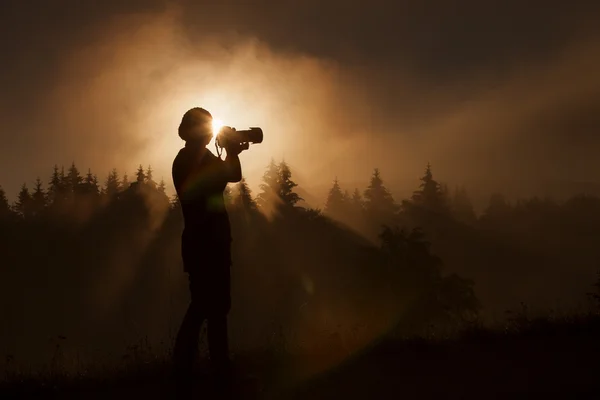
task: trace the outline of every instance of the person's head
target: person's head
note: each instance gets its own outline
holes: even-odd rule
[[[178,130],[179,135],[185,142],[197,142],[206,145],[209,143],[213,135],[212,116],[208,111],[202,108],[197,107],[189,110],[184,114]]]

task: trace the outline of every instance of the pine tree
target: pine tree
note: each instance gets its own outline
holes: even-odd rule
[[[223,196],[224,202],[228,207],[228,205],[232,204],[232,194],[231,187],[228,185],[226,185],[224,190],[223,192]]]
[[[236,185],[236,196],[234,199],[234,205],[245,210],[252,210],[256,209],[256,204],[252,197],[250,188],[248,186],[244,176],[241,181]]]
[[[141,164],[140,164],[136,173],[136,181],[138,184],[142,184],[144,183],[146,179],[146,174],[145,176],[144,170]]]
[[[122,178],[121,184],[121,188],[122,190],[126,190],[129,188],[130,184],[127,173],[125,173]]]
[[[106,181],[104,193],[110,197],[112,197],[118,194],[121,188],[120,185],[118,174],[118,173],[115,167],[109,174]]]
[[[38,215],[42,213],[46,207],[46,195],[43,189],[41,179],[38,177],[35,182],[35,188],[32,197],[32,214]]]
[[[83,179],[75,165],[74,161],[68,171],[66,179],[68,190],[73,193],[80,193],[82,188]]]
[[[157,190],[161,193],[166,195],[166,185],[164,179],[161,178],[161,180],[157,187]]]
[[[9,203],[5,192],[3,188],[0,185],[0,218],[5,217],[9,215],[11,211]]]
[[[61,166],[61,170],[59,175],[60,185],[64,196],[65,194],[65,197],[69,190],[69,183],[66,175],[65,174],[64,166]]]
[[[352,197],[347,189],[343,191],[343,199],[345,206],[349,205]]]
[[[374,219],[374,222],[379,223],[387,223],[389,219],[393,217],[397,209],[395,202],[391,194],[385,186],[381,177],[379,170],[376,168],[373,174],[369,185],[364,194],[365,201],[364,204],[365,210],[371,219]]]
[[[263,175],[260,187],[261,192],[257,195],[257,203],[260,208],[268,208],[272,205],[277,202],[279,190],[279,169],[273,158]]]
[[[83,187],[86,194],[90,194],[97,195],[99,194],[100,189],[98,186],[98,181],[96,176],[91,173],[91,169],[88,169],[88,173],[87,173],[85,178],[84,179]]]
[[[57,165],[55,164],[53,173],[50,180],[47,194],[48,198],[48,204],[54,204],[61,203],[65,198],[65,192],[66,188],[64,184],[65,179],[64,176],[64,169],[60,172]]]
[[[363,199],[360,192],[358,188],[355,188],[350,201],[350,209],[352,213],[362,213],[364,210],[364,204]]]
[[[181,202],[178,195],[176,194],[174,194],[171,199],[171,207],[174,209],[181,209]]]
[[[59,192],[60,190],[60,176],[58,168],[57,164],[56,166],[55,164],[54,169],[49,185],[49,191],[48,189],[49,194],[55,194]]]
[[[169,197],[166,192],[166,184],[163,178],[162,177],[159,183],[156,188],[157,194],[158,196],[162,197],[162,198],[165,203],[165,204],[170,203],[170,201]]]
[[[291,207],[295,206],[297,202],[303,200],[298,194],[293,191],[297,184],[291,178],[292,175],[291,170],[285,161],[282,161],[279,165],[279,196],[283,203],[283,204]]]
[[[99,195],[101,192],[101,190],[98,177],[95,173],[93,176],[93,185],[96,189],[96,191]]]
[[[358,230],[363,230],[365,227],[365,211],[364,202],[361,194],[358,188],[355,188],[353,193],[348,202],[347,211],[346,222],[351,226]]]
[[[27,219],[32,216],[32,206],[33,200],[29,191],[26,184],[23,184],[17,198],[14,208],[17,213],[23,217]]]
[[[146,178],[145,182],[149,185],[154,188],[156,188],[156,183],[153,179],[153,171],[151,166],[149,165],[147,170],[146,173]]]
[[[412,201],[413,204],[435,212],[442,212],[446,210],[447,206],[443,188],[435,179],[434,181],[430,163],[428,163],[424,176],[419,179],[423,182],[420,185],[420,190],[413,192]]]
[[[90,191],[93,181],[93,175],[90,168],[88,168],[88,171],[85,177],[84,178],[83,184],[86,192]]]
[[[336,219],[340,219],[343,218],[344,214],[346,202],[338,181],[337,176],[334,181],[333,185],[328,194],[324,210],[325,214],[326,214]]]

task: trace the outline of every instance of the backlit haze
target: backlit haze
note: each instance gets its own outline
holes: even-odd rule
[[[316,2],[240,5],[229,2],[203,6],[196,2],[100,2],[84,7],[75,1],[41,2],[36,13],[17,2],[3,4],[0,42],[4,59],[0,96],[0,183],[13,199],[20,185],[38,175],[47,183],[54,164],[69,166],[73,160],[84,173],[89,166],[103,182],[112,166],[132,176],[139,164],[152,165],[156,179],[164,178],[172,192],[170,172],[172,160],[183,143],[176,134],[182,113],[195,106],[204,107],[225,124],[241,129],[259,125],[265,132],[264,142],[241,154],[244,173],[255,190],[271,157],[290,163],[296,181],[319,202],[336,175],[347,189],[364,188],[374,167],[379,167],[388,186],[399,199],[415,188],[427,162],[431,162],[437,178],[450,184],[466,184],[476,201],[485,201],[491,191],[501,190],[514,196],[538,193],[565,195],[578,190],[597,190],[600,116],[600,58],[597,19],[599,7],[588,2],[536,2],[525,4],[511,0],[498,5],[494,2],[374,2],[352,5],[342,2]]]
[[[307,375],[349,362],[358,351],[395,331],[400,322],[411,328],[415,320],[429,333],[429,315],[449,315],[456,327],[469,326],[480,299],[485,322],[513,318],[505,312],[527,305],[532,314],[577,308],[597,281],[600,203],[600,1],[391,0],[387,1],[295,0],[241,2],[194,0],[1,0],[0,9],[0,185],[13,204],[24,182],[31,191],[38,176],[47,190],[55,166],[69,168],[74,162],[82,176],[95,172],[103,188],[112,168],[133,183],[139,165],[152,168],[154,182],[164,179],[169,196],[174,194],[171,164],[184,143],[177,134],[183,113],[196,106],[208,109],[218,123],[238,129],[263,128],[264,140],[240,154],[243,172],[258,205],[255,209],[242,184],[233,190],[228,206],[232,230],[232,349],[283,349],[293,342],[319,350],[351,338],[334,360],[317,360]],[[30,203],[24,190],[12,210],[0,201],[0,305],[0,365],[12,353],[24,365],[54,360],[55,346],[46,338],[55,337],[64,344],[65,360],[79,360],[80,352],[94,361],[119,356],[122,345],[142,340],[168,348],[188,304],[188,284],[181,257],[182,214],[179,206],[150,184],[119,192],[116,178],[101,197],[92,185],[79,185],[73,169],[67,186],[58,185],[44,197],[39,190]],[[259,191],[262,175],[271,161],[285,161],[291,168],[290,184],[286,168],[275,178],[287,184],[271,186],[283,196]],[[323,214],[294,208],[297,194],[305,200],[297,205],[323,209],[326,197],[336,177],[340,185]],[[366,193],[366,207],[359,201],[377,167],[384,184]],[[434,175],[411,202],[404,202],[417,188],[429,162]],[[517,198],[552,196],[557,202],[531,200],[508,208],[499,192],[515,205]],[[424,232],[380,230],[382,224],[424,227]],[[448,186],[450,197],[440,195],[436,181]],[[404,362],[399,376],[410,370],[411,363]],[[358,191],[350,202],[341,193]],[[466,193],[453,189],[464,184]]]

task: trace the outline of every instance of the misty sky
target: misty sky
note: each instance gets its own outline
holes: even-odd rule
[[[256,1],[251,4],[222,1],[4,0],[0,6],[0,49],[2,56],[0,83],[0,183],[12,198],[24,181],[31,185],[38,175],[47,183],[54,164],[76,164],[85,172],[89,166],[103,180],[112,166],[132,176],[138,164],[153,165],[156,178],[164,177],[170,186],[170,165],[181,143],[176,133],[181,114],[193,106],[204,106],[225,122],[236,127],[261,126],[265,131],[265,142],[242,154],[245,173],[254,188],[271,157],[288,160],[300,185],[319,193],[337,176],[348,185],[366,185],[372,167],[379,167],[396,194],[413,186],[429,160],[437,177],[452,184],[465,183],[471,192],[485,192],[497,188],[517,191],[549,181],[600,181],[600,23],[600,3],[591,1],[443,1]]]

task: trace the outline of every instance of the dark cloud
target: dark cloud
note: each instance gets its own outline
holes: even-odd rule
[[[274,5],[269,2],[256,2],[240,5],[230,2],[215,2],[209,5],[189,2],[190,13],[186,13],[186,25],[191,32],[209,32],[213,34],[229,30],[245,35],[254,35],[278,49],[302,51],[320,57],[329,57],[361,65],[378,65],[390,63],[409,66],[428,78],[457,77],[482,67],[491,68],[505,67],[517,59],[521,61],[548,55],[565,45],[585,28],[594,24],[600,11],[600,4],[579,0],[567,3],[558,0],[524,2],[515,0],[501,1],[462,0],[449,2],[440,0],[416,1],[358,1],[352,2],[307,0],[302,2],[283,0]]]
[[[445,180],[466,181],[485,194],[496,186],[531,187],[531,180],[572,179],[600,180],[594,154],[598,149],[600,83],[597,79],[599,35],[595,22],[600,14],[600,3],[587,1],[421,1],[321,2],[317,0],[239,3],[234,2],[160,1],[4,1],[0,7],[0,46],[2,57],[0,104],[0,156],[3,164],[0,181],[12,194],[22,181],[47,174],[53,164],[75,161],[103,173],[114,165],[130,170],[137,162],[159,163],[160,173],[168,177],[168,162],[155,159],[165,140],[158,132],[173,124],[186,104],[177,103],[181,98],[196,99],[192,93],[209,93],[226,88],[232,94],[227,107],[253,105],[256,119],[273,130],[269,147],[256,148],[247,163],[252,174],[257,175],[272,153],[297,165],[297,176],[307,186],[327,185],[335,174],[350,183],[361,173],[366,181],[369,167],[379,165],[395,187],[406,189],[429,160]],[[163,115],[162,109],[171,108],[171,114]]]
[[[0,46],[2,57],[2,73],[0,79],[3,87],[7,87],[13,98],[18,97],[27,104],[26,98],[33,95],[38,87],[51,85],[57,68],[61,65],[63,56],[74,48],[91,45],[101,36],[106,34],[100,28],[116,15],[126,15],[142,11],[146,12],[159,11],[163,8],[164,1],[149,0],[117,1],[119,0],[93,1],[59,0],[50,2],[41,0],[26,1],[6,0],[0,6]]]

